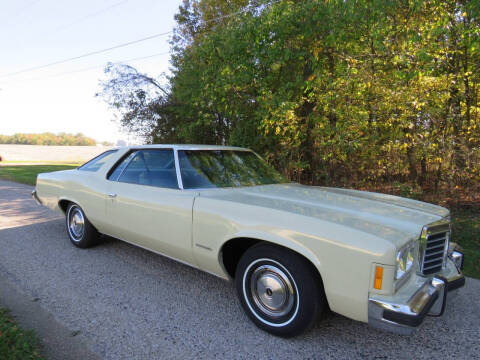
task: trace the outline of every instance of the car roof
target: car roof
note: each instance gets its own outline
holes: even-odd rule
[[[154,144],[150,145],[135,145],[123,147],[118,148],[137,149],[141,149],[172,148],[178,150],[226,150],[247,151],[251,151],[250,149],[241,147],[226,146],[214,145],[208,145],[186,144]]]

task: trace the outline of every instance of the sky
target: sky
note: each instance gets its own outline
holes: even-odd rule
[[[170,34],[99,54],[41,69],[10,75],[24,70],[81,55],[172,30],[175,25],[174,16],[182,0],[84,0],[80,1],[66,0],[0,0],[0,134],[53,132],[82,133],[99,141],[115,142],[120,139],[135,142],[135,138],[121,131],[114,119],[114,113],[102,99],[94,96],[100,89],[99,82],[104,78],[103,69],[107,62],[120,62],[127,63],[152,76],[159,76],[163,73],[168,73],[170,54],[158,55],[146,59],[126,62],[126,60],[168,52]]]

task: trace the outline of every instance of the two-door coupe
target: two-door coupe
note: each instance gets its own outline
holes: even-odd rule
[[[307,329],[327,306],[336,313],[391,331],[409,334],[427,315],[440,316],[444,311],[449,292],[464,285],[465,281],[462,270],[463,255],[450,240],[450,212],[442,207],[389,195],[342,189],[307,186],[289,182],[251,150],[236,147],[189,145],[150,145],[118,148],[107,151],[77,169],[39,174],[33,196],[39,203],[65,214],[67,233],[72,243],[81,249],[97,244],[100,234],[105,234],[172,258],[225,279],[234,279],[242,307],[256,325],[276,335],[293,336]]]

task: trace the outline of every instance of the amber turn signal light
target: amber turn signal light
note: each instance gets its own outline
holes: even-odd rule
[[[378,290],[380,290],[382,289],[383,271],[383,267],[381,266],[376,266],[375,271],[374,288]]]

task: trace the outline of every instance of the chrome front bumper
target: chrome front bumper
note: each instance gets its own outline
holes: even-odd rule
[[[36,190],[33,190],[31,194],[32,198],[35,200],[38,205],[42,205],[42,203],[37,194]]]
[[[369,297],[368,308],[368,323],[372,326],[384,330],[405,335],[413,332],[415,328],[421,324],[426,316],[440,316],[444,313],[447,299],[447,294],[451,291],[462,287],[465,283],[465,279],[460,269],[456,265],[451,257],[447,262],[447,269],[441,274],[428,279],[418,276],[410,282],[410,285],[402,287],[394,296],[387,296],[373,295]],[[417,290],[412,293],[412,288]]]

